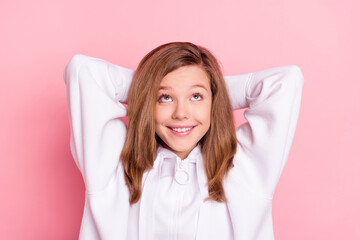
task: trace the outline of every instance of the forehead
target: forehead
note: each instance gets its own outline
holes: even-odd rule
[[[205,71],[200,67],[196,65],[191,65],[189,66],[184,66],[177,69],[169,73],[161,80],[159,88],[163,89],[170,88],[177,90],[178,89],[186,89],[194,85],[203,85],[206,89],[210,90],[210,81]]]

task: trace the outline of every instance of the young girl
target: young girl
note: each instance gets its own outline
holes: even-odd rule
[[[187,42],[172,42],[157,47],[144,57],[135,71],[99,59],[78,54],[71,59],[64,72],[64,78],[67,88],[68,107],[71,132],[70,147],[75,161],[83,177],[86,189],[84,210],[79,239],[128,239],[133,240],[192,239],[203,240],[218,239],[261,240],[274,239],[272,220],[272,198],[278,181],[287,159],[294,135],[300,108],[303,78],[300,68],[295,65],[276,67],[252,73],[223,77],[216,58],[206,48]],[[245,108],[244,115],[248,122],[235,129],[231,110]],[[118,118],[128,116],[128,127]],[[128,109],[122,103],[128,103]]]

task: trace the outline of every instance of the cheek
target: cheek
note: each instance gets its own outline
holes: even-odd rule
[[[156,134],[161,135],[161,132],[159,132],[160,130],[160,126],[163,121],[163,116],[162,112],[159,108],[155,108],[155,130]]]
[[[155,122],[156,124],[160,124],[168,119],[169,113],[169,109],[168,109],[164,107],[156,107],[155,110]]]
[[[196,114],[198,120],[202,122],[205,126],[209,126],[210,125],[211,113],[211,106],[208,106],[208,105],[201,108],[197,109]]]

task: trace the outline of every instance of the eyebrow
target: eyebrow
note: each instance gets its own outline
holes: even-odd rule
[[[206,87],[204,85],[200,84],[196,84],[192,86],[188,89],[196,88],[194,87],[199,87],[205,89],[207,91]],[[168,86],[161,86],[160,85],[159,90],[165,89],[163,90],[168,90],[173,91],[173,88]]]

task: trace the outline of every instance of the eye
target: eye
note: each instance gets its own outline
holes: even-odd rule
[[[162,94],[158,99],[158,102],[170,102],[171,101],[171,97],[170,96],[166,94]]]
[[[193,96],[192,100],[193,99],[197,101],[201,100],[202,99],[202,95],[199,93],[194,93]]]

